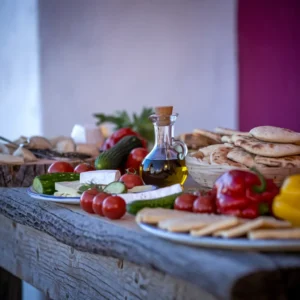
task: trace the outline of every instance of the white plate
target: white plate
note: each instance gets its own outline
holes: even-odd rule
[[[29,196],[35,199],[48,201],[60,203],[69,204],[80,204],[80,197],[67,197],[57,196],[42,194],[37,193],[32,187],[27,188],[27,192]]]
[[[27,194],[31,197],[35,199],[41,200],[54,202],[68,204],[80,204],[80,197],[68,197],[56,196],[52,195],[40,194],[35,191],[31,185],[27,190]],[[158,187],[153,185],[151,189],[148,191],[158,189],[156,188]],[[135,192],[134,194],[143,193],[141,192]]]
[[[300,251],[300,240],[251,240],[244,238],[226,239],[222,238],[210,237],[195,237],[185,233],[174,233],[162,230],[154,226],[141,223],[137,223],[141,228],[149,233],[164,239],[179,243],[193,246],[223,249],[233,250],[254,251],[296,251]]]

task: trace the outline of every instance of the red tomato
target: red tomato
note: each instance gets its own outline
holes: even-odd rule
[[[107,138],[105,142],[101,148],[102,151],[107,150],[114,146],[114,145],[124,137],[129,135],[133,135],[138,137],[141,139],[143,146],[143,147],[147,148],[147,141],[143,138],[135,131],[128,127],[124,128],[119,129],[112,133],[112,135],[108,138]]]
[[[121,176],[119,180],[120,181],[124,183],[127,188],[127,189],[131,189],[136,186],[144,185],[142,178],[138,175],[133,173],[129,173],[127,170],[127,173]]]
[[[126,167],[126,169],[130,168],[134,168],[138,173],[139,169],[139,168],[142,162],[147,155],[149,153],[147,149],[140,147],[132,150],[128,156],[125,167]]]
[[[102,210],[102,206],[103,202],[110,194],[102,192],[96,194],[93,199],[92,202],[92,208],[94,212],[95,213],[99,215],[104,216]]]
[[[70,172],[74,172],[74,168],[73,167],[70,163],[61,161],[57,161],[53,163],[49,166],[49,167],[47,172],[50,173]]]
[[[111,148],[114,144],[111,138],[109,138],[111,137],[107,138],[101,148],[102,151],[105,151]]]
[[[96,170],[95,167],[88,163],[81,163],[77,165],[74,170],[75,173],[80,173],[88,171]]]
[[[186,193],[178,196],[175,200],[174,205],[174,209],[188,211],[193,211],[193,204],[197,196],[192,194]]]
[[[124,199],[119,196],[109,196],[103,201],[102,205],[102,209],[103,215],[110,219],[119,219],[123,217],[126,212],[126,204]]]
[[[80,198],[80,205],[83,210],[90,213],[94,213],[93,207],[92,206],[93,202],[93,198],[99,193],[99,190],[95,188],[91,188],[83,192]]]
[[[200,213],[216,213],[216,203],[214,197],[213,197],[210,195],[205,195],[203,196],[198,196],[194,202],[193,205],[193,212]]]

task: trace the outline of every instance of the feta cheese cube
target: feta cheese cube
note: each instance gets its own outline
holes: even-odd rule
[[[121,174],[119,170],[97,170],[93,171],[89,171],[80,173],[80,183],[83,184],[95,184],[106,185],[114,181],[118,181],[121,176]]]

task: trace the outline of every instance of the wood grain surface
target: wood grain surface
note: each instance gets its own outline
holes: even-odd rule
[[[27,196],[24,188],[9,189],[1,188],[0,193],[0,213],[15,222],[34,228],[51,236],[61,243],[69,246],[79,251],[107,256],[127,261],[165,273],[193,284],[219,299],[252,299],[256,296],[260,299],[283,299],[291,289],[300,296],[300,253],[273,253],[269,254],[250,252],[242,252],[195,248],[169,242],[152,236],[139,229],[131,216],[126,216],[124,220],[112,221],[85,213],[77,206],[60,205],[48,202],[35,200]]]
[[[79,251],[58,241],[49,235],[29,227],[15,223],[4,216],[0,216],[0,248],[13,249],[13,251],[3,251],[4,255],[0,256],[0,264],[12,273],[23,279],[45,293],[48,299],[72,299],[76,300],[83,299],[162,299],[167,300],[178,299],[197,300],[195,299],[213,300],[213,297],[191,284],[175,278],[161,272],[134,264],[123,260]]]

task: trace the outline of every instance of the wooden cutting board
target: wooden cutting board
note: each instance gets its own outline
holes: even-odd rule
[[[22,164],[0,164],[0,187],[29,187],[32,183],[35,176],[47,173],[48,168],[55,160],[40,159],[35,162],[30,162]],[[75,160],[71,161],[68,161],[71,165],[75,166],[81,162],[83,162],[79,160]],[[85,162],[94,163],[94,158],[85,160]]]

